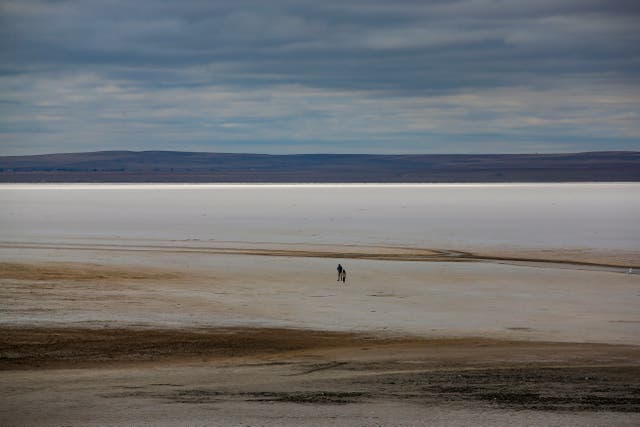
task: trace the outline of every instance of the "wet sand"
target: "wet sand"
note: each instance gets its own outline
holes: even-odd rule
[[[330,250],[324,246],[210,243],[101,245],[4,243],[0,250],[0,330],[0,391],[0,425],[385,425],[637,425],[640,421],[639,275],[625,273],[626,267],[637,265],[637,253],[530,252],[496,249],[490,252],[355,246]],[[335,283],[334,270],[339,261],[350,271],[347,286]]]

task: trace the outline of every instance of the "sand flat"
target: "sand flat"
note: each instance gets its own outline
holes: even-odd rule
[[[227,253],[192,251],[166,246],[161,251],[99,250],[63,247],[57,249],[17,246],[0,251],[6,261],[0,270],[0,276],[4,282],[0,303],[3,313],[0,325],[33,325],[111,327],[226,327],[235,326],[300,328],[348,332],[370,332],[429,337],[474,336],[501,339],[637,344],[639,323],[637,311],[640,297],[637,291],[640,276],[626,273],[627,269],[611,267],[606,258],[602,264],[554,263],[554,258],[524,262],[484,259],[445,258],[437,249],[424,249],[421,261],[415,261],[415,250],[404,249],[407,261],[400,257],[386,259],[384,248],[350,247],[348,252],[362,257],[383,255],[383,259],[335,258],[333,252],[316,251],[312,256],[283,256],[280,252],[293,249],[278,245],[275,256],[255,255],[254,251]],[[337,284],[335,268],[339,261],[349,270],[347,286]],[[313,252],[314,248],[296,247],[294,251]],[[395,247],[389,254],[398,255],[403,252]]]
[[[485,253],[447,249],[349,245],[332,251],[324,245],[220,242],[172,242],[106,244],[4,243],[0,249],[0,352],[1,424],[22,425],[297,425],[515,425],[637,425],[640,421],[639,277],[622,266],[637,255],[626,250],[604,256],[573,251],[531,252],[500,248]],[[335,267],[339,261],[349,269],[347,285],[336,283]]]

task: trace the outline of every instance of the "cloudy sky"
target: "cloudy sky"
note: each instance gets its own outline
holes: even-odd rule
[[[599,150],[640,150],[640,1],[634,0],[237,0],[0,0],[0,155],[125,149],[281,153],[474,153],[563,152]]]

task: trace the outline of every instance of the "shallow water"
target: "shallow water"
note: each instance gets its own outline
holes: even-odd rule
[[[77,184],[51,185],[26,184],[0,185],[0,241],[43,242],[122,240],[179,240],[351,244],[392,244],[412,246],[466,248],[500,246],[532,248],[570,248],[640,250],[640,183],[580,183],[576,184],[455,184],[381,185],[377,184],[347,185],[275,185]]]

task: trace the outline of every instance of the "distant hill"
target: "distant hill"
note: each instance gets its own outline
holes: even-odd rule
[[[257,182],[379,182],[384,183],[403,182],[559,182],[598,181],[640,181],[640,152],[593,152],[566,154],[426,155],[387,155],[333,154],[276,155],[154,151],[133,152],[129,151],[105,151],[99,152],[0,157],[0,182]]]

